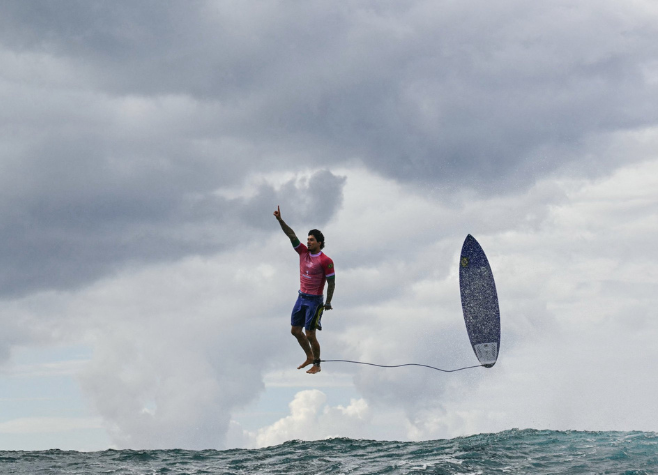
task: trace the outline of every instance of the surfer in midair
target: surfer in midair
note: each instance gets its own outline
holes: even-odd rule
[[[306,355],[306,360],[297,368],[300,369],[312,364],[312,367],[306,373],[315,374],[321,372],[320,361],[320,346],[316,336],[316,330],[321,330],[321,319],[323,311],[332,309],[331,302],[335,287],[335,274],[333,261],[322,252],[324,245],[324,236],[319,230],[315,229],[309,231],[306,245],[302,244],[293,231],[281,218],[280,206],[273,214],[278,221],[283,231],[290,239],[293,247],[300,257],[300,287],[299,294],[291,314],[291,332],[296,338]],[[327,300],[323,302],[325,281],[327,284]]]

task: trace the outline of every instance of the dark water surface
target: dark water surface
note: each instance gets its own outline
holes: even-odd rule
[[[220,451],[156,450],[151,451],[115,450],[88,453],[56,450],[34,452],[0,451],[0,474],[7,474],[312,474],[396,474],[419,473],[446,474],[494,474],[501,473],[554,474],[658,474],[658,434],[642,432],[597,432],[512,430],[494,434],[483,434],[446,440],[419,442],[388,442],[339,438],[312,442],[292,441],[277,446],[254,450],[241,449]]]

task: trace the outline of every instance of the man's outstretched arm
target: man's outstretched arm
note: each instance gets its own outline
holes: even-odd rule
[[[299,241],[293,230],[282,220],[279,206],[277,206],[277,210],[273,213],[275,217],[278,221],[284,233],[290,238],[291,242]]]

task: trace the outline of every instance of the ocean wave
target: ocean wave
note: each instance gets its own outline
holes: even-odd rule
[[[557,473],[580,474],[600,473],[643,474],[658,473],[658,434],[646,432],[602,432],[526,430],[514,429],[498,433],[419,442],[376,441],[341,438],[313,441],[292,440],[280,445],[258,449],[206,450],[201,451],[179,450],[111,450],[89,453],[54,450],[38,452],[0,451],[0,471],[4,474],[152,474],[323,474],[491,474],[502,473],[553,474]]]

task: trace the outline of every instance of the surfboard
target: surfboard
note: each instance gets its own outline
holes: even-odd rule
[[[469,338],[475,354],[481,365],[490,368],[496,363],[500,348],[500,314],[497,293],[492,271],[486,256],[482,248],[475,238],[469,234],[466,238],[462,247],[459,266],[459,277],[462,309]]]

